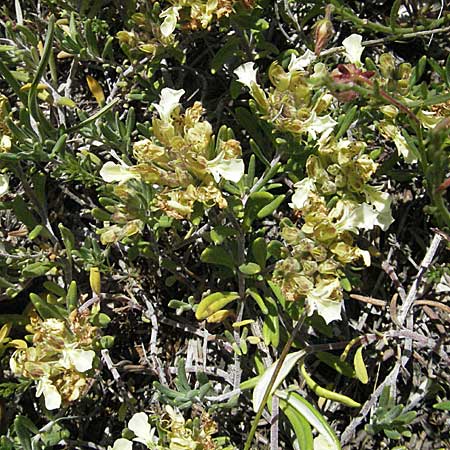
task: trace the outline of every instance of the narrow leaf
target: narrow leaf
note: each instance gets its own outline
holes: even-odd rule
[[[212,294],[211,294],[202,299],[197,308],[195,315],[198,320],[203,320],[207,318],[214,313],[220,310],[225,306],[240,297],[237,292],[217,292]]]
[[[363,347],[359,347],[356,351],[354,358],[354,362],[355,372],[357,377],[361,383],[366,384],[368,383],[369,379],[366,367],[363,358],[362,353]]]
[[[253,392],[253,408],[256,413],[258,411],[265,394],[276,368],[278,361],[275,361],[263,374],[257,384]],[[276,378],[271,390],[270,395],[274,394],[273,393],[284,380],[299,360],[305,356],[305,351],[301,350],[287,355],[283,364]]]
[[[330,426],[321,414],[308,402],[295,392],[281,391],[276,391],[276,394],[279,398],[284,400],[302,415],[319,433],[324,438],[332,450],[341,450],[341,447],[338,438]]]

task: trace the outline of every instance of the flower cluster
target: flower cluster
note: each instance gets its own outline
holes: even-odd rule
[[[161,33],[165,36],[171,35],[175,29],[178,22],[182,28],[190,30],[207,29],[214,20],[218,20],[223,17],[228,17],[233,11],[234,4],[238,3],[238,0],[171,0],[172,5],[161,12],[160,18],[164,19],[161,25]]]
[[[315,97],[314,87],[305,68],[315,59],[315,55],[308,50],[302,57],[292,56],[287,72],[275,61],[269,69],[269,77],[273,85],[266,93],[257,83],[256,77],[257,73],[253,63],[246,63],[235,70],[239,82],[248,87],[257,104],[263,119],[273,124],[274,127],[281,131],[301,135],[308,133],[311,138],[315,139],[325,133],[329,134],[337,122],[327,113],[333,98],[331,94],[325,93]]]
[[[159,419],[158,430],[150,425],[148,416],[143,412],[134,414],[128,423],[128,428],[135,436],[132,440],[124,438],[120,438],[115,441],[113,447],[108,450],[132,450],[133,446],[133,441],[141,443],[147,448],[153,450],[219,450],[225,448],[211,437],[217,432],[217,424],[211,419],[207,413],[203,413],[200,418],[186,421],[181,413],[167,404],[165,407],[166,413]]]
[[[273,86],[266,92],[257,83],[254,63],[246,63],[235,70],[239,82],[248,87],[256,103],[262,118],[269,122],[278,130],[299,137],[306,135],[316,148],[316,153],[309,157],[306,164],[306,177],[296,184],[291,206],[300,214],[303,222],[300,229],[290,222],[284,222],[282,235],[287,245],[285,258],[277,263],[272,278],[281,288],[287,299],[291,301],[304,300],[309,314],[316,310],[328,322],[339,318],[343,294],[341,283],[346,265],[370,264],[370,253],[355,246],[355,235],[361,230],[370,230],[377,226],[386,230],[393,221],[390,210],[391,201],[388,195],[369,183],[378,165],[365,153],[366,143],[352,139],[336,139],[332,133],[337,122],[332,118],[335,96],[329,90],[332,80],[340,77],[339,82],[349,84],[359,77],[370,79],[372,73],[363,72],[360,60],[363,51],[361,35],[350,35],[343,43],[347,64],[341,65],[339,70],[330,74],[322,63],[315,64],[313,70],[308,69],[316,59],[316,55],[308,50],[301,56],[292,56],[286,71],[276,62],[269,68],[269,77]]]
[[[191,31],[204,30],[209,29],[212,24],[224,17],[229,17],[234,11],[234,7],[239,3],[243,3],[247,8],[253,6],[253,1],[229,0],[170,0],[170,2],[165,2],[166,6],[156,12],[155,8],[150,17],[140,13],[134,14],[132,18],[136,26],[136,30],[128,31],[122,30],[117,35],[120,42],[130,48],[137,48],[146,53],[154,56],[161,47],[176,46],[175,32],[178,26],[180,30]]]
[[[279,284],[287,299],[293,301],[304,299],[310,314],[315,310],[328,322],[340,318],[341,301],[343,296],[340,281],[346,265],[357,264],[362,260],[366,266],[370,265],[370,256],[368,252],[357,247],[354,242],[354,237],[358,230],[369,230],[377,226],[387,229],[393,220],[390,211],[391,201],[387,193],[367,184],[378,166],[364,153],[365,143],[345,139],[338,141],[331,137],[327,143],[320,145],[317,155],[310,155],[306,165],[307,177],[296,184],[291,207],[300,212],[303,222],[301,230],[292,224],[285,224],[282,235],[286,243],[292,250],[287,258],[278,262],[274,271],[274,281]]]
[[[263,119],[269,122],[279,131],[291,133],[298,136],[308,135],[311,139],[325,138],[331,134],[337,122],[332,118],[330,111],[333,105],[334,96],[328,91],[327,85],[331,78],[324,63],[316,63],[311,71],[312,64],[318,57],[308,49],[300,56],[292,55],[286,71],[276,60],[270,67],[268,73],[272,86],[269,90],[263,90],[257,83],[257,71],[251,62],[243,64],[234,71],[239,82],[248,87],[258,107],[258,111]],[[360,35],[353,34],[344,40],[345,57],[349,64],[343,66],[353,67],[355,71],[360,71],[361,64],[360,60],[363,50],[361,43],[362,39]]]
[[[133,193],[128,181],[137,180],[153,188],[156,193],[153,206],[170,217],[177,219],[189,218],[193,212],[195,205],[202,205],[206,209],[216,205],[222,209],[227,206],[227,202],[218,186],[221,179],[238,182],[244,173],[244,164],[241,158],[241,147],[239,142],[232,138],[214,138],[211,124],[202,118],[203,108],[198,101],[181,115],[179,100],[185,91],[166,88],[161,91],[161,101],[154,105],[160,116],[153,118],[152,126],[153,138],[140,140],[133,145],[133,153],[138,164],[131,166],[107,162],[99,172],[105,182],[118,182],[115,191],[117,195],[125,200]],[[114,232],[107,235],[102,234],[102,242],[110,242],[118,234]],[[133,229],[131,234],[138,231],[142,224],[128,220]],[[115,220],[122,214],[116,212]]]
[[[48,410],[52,410],[60,408],[62,404],[67,404],[78,399],[88,387],[88,372],[92,369],[94,358],[96,354],[93,348],[94,340],[97,334],[97,329],[91,325],[87,314],[79,314],[75,309],[66,321],[51,318],[43,320],[37,317],[32,317],[27,329],[32,335],[32,347],[17,349],[10,359],[10,366],[13,373],[17,376],[21,376],[37,382],[36,397],[44,395],[45,405]]]

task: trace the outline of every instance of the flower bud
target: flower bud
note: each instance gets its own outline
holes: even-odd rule
[[[328,7],[326,13],[325,18],[316,23],[315,26],[314,38],[315,44],[315,54],[319,55],[322,50],[327,44],[330,38],[334,34],[334,29],[332,23],[330,19],[330,11]]]

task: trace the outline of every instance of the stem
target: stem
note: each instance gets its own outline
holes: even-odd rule
[[[254,419],[252,423],[252,426],[245,444],[244,450],[249,450],[259,422],[269,397],[274,384],[284,362],[294,341],[296,335],[301,328],[304,322],[306,315],[303,313],[296,325],[293,331],[285,345],[283,349],[280,357],[275,368],[274,372],[268,385],[265,392],[263,399]]]
[[[357,16],[350,10],[340,5],[338,0],[331,0],[331,4],[335,7],[335,12],[343,18],[351,21],[355,26],[386,34],[394,34],[398,37],[406,34],[429,30],[431,28],[435,28],[447,22],[447,17],[444,17],[431,21],[428,26],[422,25],[405,28],[401,27],[393,29],[389,26],[383,25],[379,23],[369,21],[366,19],[362,19]]]

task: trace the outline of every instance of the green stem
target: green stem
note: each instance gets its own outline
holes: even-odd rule
[[[275,382],[286,358],[293,343],[296,335],[301,328],[305,319],[305,313],[303,313],[296,325],[293,331],[285,345],[276,366],[273,374],[264,394],[263,398],[255,417],[252,423],[252,426],[246,441],[245,445],[244,450],[249,450],[259,422]]]
[[[450,213],[445,203],[442,193],[437,193],[439,194],[435,194],[431,195],[432,202],[437,209],[437,213],[435,213],[436,220],[439,222],[442,221],[444,226],[450,228]]]
[[[341,6],[339,0],[331,0],[331,4],[335,7],[335,12],[343,18],[351,21],[355,26],[381,33],[390,34],[394,34],[398,36],[405,34],[423,31],[440,26],[448,21],[448,16],[443,17],[430,22],[428,26],[422,25],[405,28],[401,27],[393,29],[389,26],[383,25],[376,22],[371,22],[366,19],[361,19],[350,10],[347,8]]]

